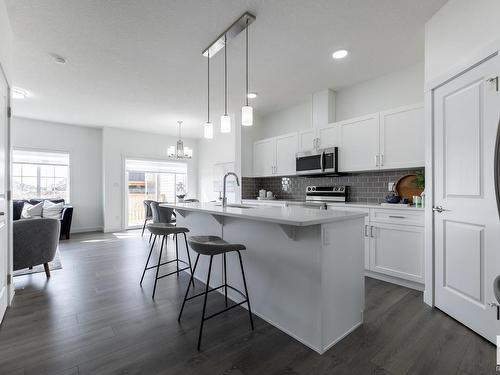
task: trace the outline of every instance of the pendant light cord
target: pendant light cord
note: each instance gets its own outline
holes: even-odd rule
[[[246,24],[246,28],[245,32],[246,36],[246,106],[248,106],[248,19],[247,17]]]
[[[224,51],[224,72],[225,76],[224,80],[225,98],[225,111],[224,115],[227,116],[227,36],[225,33],[224,38],[224,46],[225,44]]]

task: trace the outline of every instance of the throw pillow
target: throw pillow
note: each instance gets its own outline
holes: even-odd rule
[[[59,219],[61,218],[61,214],[64,207],[64,203],[54,203],[47,200],[46,199],[43,203],[43,208],[42,217],[47,218]]]
[[[41,202],[33,206],[32,204],[26,203],[23,207],[21,218],[27,219],[32,218],[42,218],[43,202]]]

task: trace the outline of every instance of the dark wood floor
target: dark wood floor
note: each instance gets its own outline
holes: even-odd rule
[[[134,231],[111,234],[93,234],[75,235],[72,240],[60,243],[62,270],[53,271],[51,280],[47,281],[44,274],[17,277],[15,304],[8,311],[0,330],[0,374],[227,374],[231,375],[254,374],[495,374],[495,347],[444,314],[423,304],[421,292],[366,278],[366,301],[365,324],[321,356],[256,317],[256,331],[250,332],[247,311],[238,308],[207,322],[202,351],[198,353],[196,346],[201,300],[190,304],[180,325],[176,319],[187,277],[170,277],[160,280],[155,301],[151,300],[152,274],[147,275],[143,290],[139,286],[139,279],[147,254],[147,240]],[[217,295],[212,295],[211,309],[224,300]]]

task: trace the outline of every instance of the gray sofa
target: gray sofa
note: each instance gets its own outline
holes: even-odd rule
[[[50,271],[48,265],[54,258],[59,241],[60,225],[60,221],[56,219],[42,218],[38,219],[26,219],[13,222],[13,266],[14,270],[18,270],[31,267],[42,264],[44,265],[46,276],[50,278]]]

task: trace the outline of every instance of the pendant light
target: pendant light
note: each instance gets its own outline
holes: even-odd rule
[[[248,18],[247,23],[245,30],[246,38],[246,55],[245,68],[246,74],[245,78],[246,84],[246,91],[245,95],[246,99],[246,105],[242,107],[241,112],[242,126],[253,126],[253,107],[249,106],[248,97],[249,92],[248,87]]]
[[[224,43],[225,47],[224,52],[224,104],[224,113],[221,117],[220,129],[221,133],[230,133],[231,131],[231,119],[227,112],[227,38],[225,34],[224,37]]]
[[[213,125],[210,121],[210,52],[208,52],[207,59],[207,121],[204,125],[204,138],[208,139],[212,139],[213,137]]]
[[[183,122],[184,121],[177,121],[179,130],[179,138],[176,144],[176,146],[170,146],[167,151],[167,153],[170,158],[181,159],[191,159],[193,154],[192,149],[188,148],[189,147],[184,147],[183,142],[181,136],[181,126]]]

